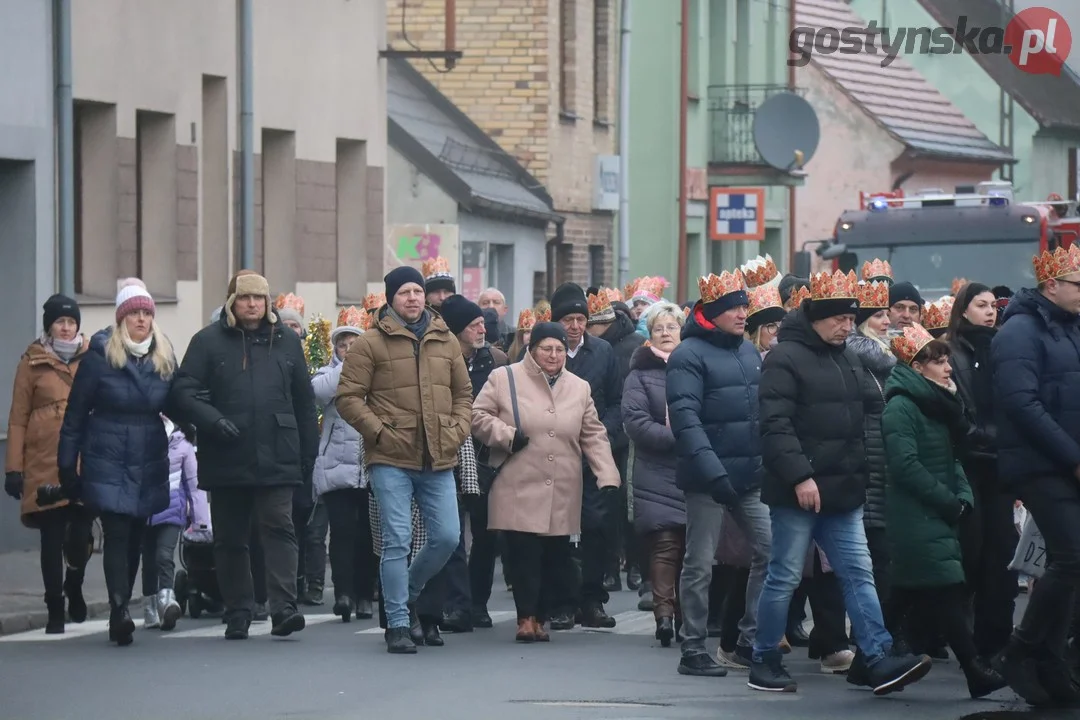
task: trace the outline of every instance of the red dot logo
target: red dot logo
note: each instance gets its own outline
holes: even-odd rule
[[[1071,50],[1071,30],[1062,15],[1051,9],[1043,7],[1033,7],[1018,12],[1005,29],[1005,46],[1010,49],[1009,56],[1011,62],[1023,71],[1032,74],[1048,74],[1059,76]]]

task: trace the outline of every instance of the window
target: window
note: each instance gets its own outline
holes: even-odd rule
[[[76,294],[99,300],[115,298],[118,273],[118,240],[119,232],[120,178],[123,173],[126,185],[134,187],[134,171],[121,173],[118,142],[116,105],[78,101],[74,105],[75,136],[74,147],[75,222]],[[132,211],[132,228],[134,224],[134,215]]]
[[[610,97],[612,64],[611,60],[612,38],[611,0],[595,0],[594,19],[594,55],[593,59],[594,81],[594,120],[601,123],[608,123],[611,119]]]
[[[605,272],[605,247],[602,245],[589,245],[589,286],[602,286],[606,283]]]
[[[562,115],[576,117],[576,109],[574,100],[576,91],[576,53],[575,49],[576,35],[576,0],[559,0],[559,23],[560,27],[559,48],[559,68],[560,74],[559,85],[560,110]]]
[[[176,128],[175,115],[145,111],[136,111],[135,177],[135,194],[134,274],[143,279],[151,293],[160,298],[172,298],[176,297],[178,208]],[[130,250],[121,246],[120,271],[125,275],[125,254]],[[197,201],[192,204],[195,213],[194,224],[197,225]],[[129,189],[122,182],[121,193],[126,195]],[[121,243],[128,236],[125,232],[120,232]],[[122,227],[126,218],[121,214]]]
[[[338,139],[336,146],[336,210],[337,294],[341,304],[359,304],[366,294],[369,276],[368,257],[368,170],[366,141]]]
[[[277,292],[291,292],[295,286],[297,265],[296,230],[296,184],[296,158],[295,133],[290,131],[262,128],[262,198],[263,236],[262,273]]]

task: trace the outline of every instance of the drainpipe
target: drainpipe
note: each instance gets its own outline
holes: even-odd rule
[[[254,151],[253,82],[254,71],[253,60],[253,0],[240,0],[239,7],[241,70],[240,84],[241,88],[241,170],[241,267],[254,270]]]
[[[71,22],[71,0],[57,0],[54,4],[55,19],[56,69],[57,153],[56,164],[59,176],[57,183],[59,292],[71,297],[75,296],[75,255],[74,180],[74,120],[73,116]]]
[[[796,212],[797,198],[795,186],[788,186],[788,219],[789,225],[788,272],[792,272],[794,268],[794,260],[797,248]],[[793,37],[796,25],[795,16],[795,10],[796,0],[789,0],[788,7],[788,38]],[[790,90],[794,91],[796,87],[796,67],[788,62],[788,72],[787,83]],[[793,53],[789,52],[788,59],[793,58]]]
[[[629,172],[630,72],[631,12],[631,0],[623,0],[621,11],[620,59],[619,76],[620,81],[618,126],[619,130],[620,166],[619,231],[619,249],[618,282],[616,286],[622,288],[629,282],[630,240],[629,206],[630,184]]]
[[[688,295],[688,253],[686,228],[687,220],[687,156],[689,69],[689,36],[690,0],[681,0],[681,45],[679,101],[679,167],[678,172],[679,194],[679,224],[677,288],[677,302],[686,302]]]

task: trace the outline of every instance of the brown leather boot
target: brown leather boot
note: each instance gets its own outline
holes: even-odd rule
[[[533,618],[533,628],[536,642],[550,642],[550,635],[544,628],[544,624]]]
[[[531,618],[518,618],[518,627],[515,640],[522,643],[531,643],[536,640],[535,629],[535,621]]]

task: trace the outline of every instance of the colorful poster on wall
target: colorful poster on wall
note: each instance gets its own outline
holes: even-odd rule
[[[710,191],[709,214],[709,224],[710,238],[715,241],[760,240],[765,240],[765,200],[763,188],[744,188],[712,187]]]
[[[461,275],[459,241],[459,229],[457,225],[447,224],[407,224],[405,225],[393,225],[388,228],[385,256],[385,272],[402,265],[410,265],[423,273],[423,265],[425,261],[439,257],[446,259],[460,289],[461,283]]]

